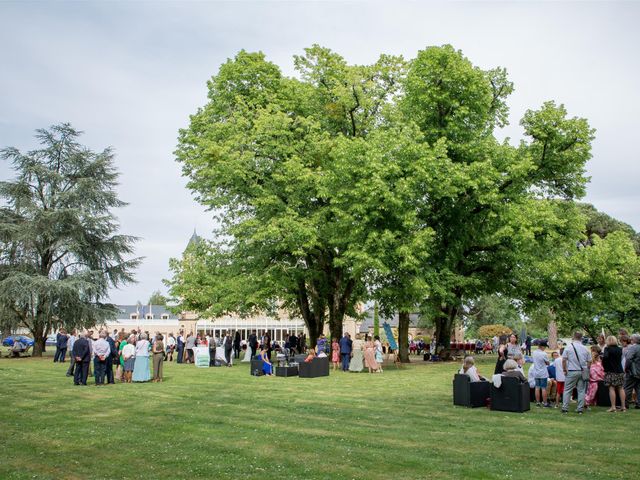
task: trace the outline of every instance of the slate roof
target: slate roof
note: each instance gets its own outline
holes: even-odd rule
[[[140,306],[136,305],[116,305],[119,311],[118,318],[125,318],[129,319],[131,314],[138,313],[142,315],[144,308],[144,314],[145,316],[150,313],[154,315],[154,319],[161,319],[161,315],[168,315],[168,319],[175,320],[179,318],[179,317],[164,306],[160,305],[144,305]]]
[[[370,306],[365,312],[365,316],[360,326],[359,333],[367,333],[373,328],[374,320],[374,308]],[[379,322],[381,327],[385,321],[390,324],[391,328],[398,328],[398,314],[396,313],[391,317],[386,317],[379,312]],[[410,322],[409,320],[410,327],[418,327],[420,316],[418,313],[411,313],[410,316]]]

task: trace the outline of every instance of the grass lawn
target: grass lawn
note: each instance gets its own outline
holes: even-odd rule
[[[0,479],[183,479],[203,478],[326,479],[597,478],[640,478],[637,463],[640,453],[637,440],[640,410],[610,414],[600,407],[580,417],[572,413],[563,417],[556,409],[535,409],[521,415],[452,406],[451,380],[457,364],[426,364],[417,360],[402,371],[389,367],[382,375],[332,373],[330,377],[316,379],[251,377],[247,363],[228,368],[198,369],[191,365],[165,364],[165,383],[125,384],[101,387],[75,387],[65,373],[68,364],[53,364],[51,359],[0,359]],[[492,372],[494,356],[478,362],[481,373]]]

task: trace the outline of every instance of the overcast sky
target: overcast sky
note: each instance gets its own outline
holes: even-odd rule
[[[153,290],[165,290],[161,281],[168,276],[168,259],[180,255],[195,227],[200,235],[208,237],[214,225],[209,215],[193,200],[173,156],[178,129],[188,125],[188,116],[206,102],[206,81],[224,61],[241,49],[262,51],[288,74],[292,74],[292,56],[314,43],[330,47],[354,63],[372,63],[381,53],[400,54],[409,59],[426,46],[450,43],[482,68],[505,66],[516,89],[510,100],[511,124],[503,134],[518,139],[520,134],[519,120],[525,110],[552,99],[565,104],[571,115],[584,116],[598,130],[588,171],[592,178],[586,201],[640,230],[639,199],[640,167],[635,143],[640,131],[640,53],[640,3],[522,2],[473,3],[383,2],[64,2],[0,1],[0,146],[34,149],[33,130],[65,121],[86,132],[80,141],[97,151],[113,145],[120,173],[120,197],[130,205],[118,211],[123,233],[140,236],[136,254],[146,257],[137,274],[139,283],[112,292],[111,300],[117,303],[145,302]],[[0,165],[0,179],[13,175],[7,165]]]

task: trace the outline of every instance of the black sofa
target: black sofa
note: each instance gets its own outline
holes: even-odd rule
[[[472,408],[485,406],[490,395],[490,382],[485,381],[475,382],[471,382],[469,375],[459,374],[455,374],[453,381],[453,401],[454,405]]]
[[[316,357],[310,362],[303,362],[299,364],[298,369],[298,373],[299,377],[306,378],[312,378],[325,376],[329,376],[329,357]]]
[[[530,410],[530,388],[528,383],[522,383],[516,378],[503,376],[501,387],[497,388],[491,384],[490,394],[491,402],[491,409],[496,411],[523,412]]]

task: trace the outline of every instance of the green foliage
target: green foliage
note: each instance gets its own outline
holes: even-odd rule
[[[36,137],[42,145],[40,149],[24,153],[12,147],[0,150],[0,157],[11,162],[17,175],[14,180],[0,182],[0,196],[4,202],[0,215],[0,301],[2,312],[16,325],[28,328],[36,341],[34,355],[41,354],[47,334],[60,325],[68,328],[92,326],[116,315],[115,307],[104,302],[110,287],[118,287],[133,281],[132,271],[141,260],[124,258],[132,254],[135,237],[117,234],[118,226],[111,210],[123,206],[115,191],[118,175],[113,165],[113,153],[109,148],[97,154],[77,143],[80,133],[66,123],[38,131]]]
[[[502,295],[492,295],[484,295],[466,305],[463,306],[458,315],[465,329],[465,337],[470,338],[474,338],[478,337],[479,328],[486,325],[498,324],[507,326],[516,332],[521,327],[521,319],[519,311],[512,300]]]
[[[499,337],[505,335],[510,335],[514,330],[504,325],[496,324],[490,324],[479,327],[477,332],[479,338],[491,338],[495,336]]]
[[[157,305],[166,306],[167,300],[168,300],[165,296],[161,294],[160,290],[157,290],[153,292],[152,293],[147,303],[147,304],[152,305]]]

